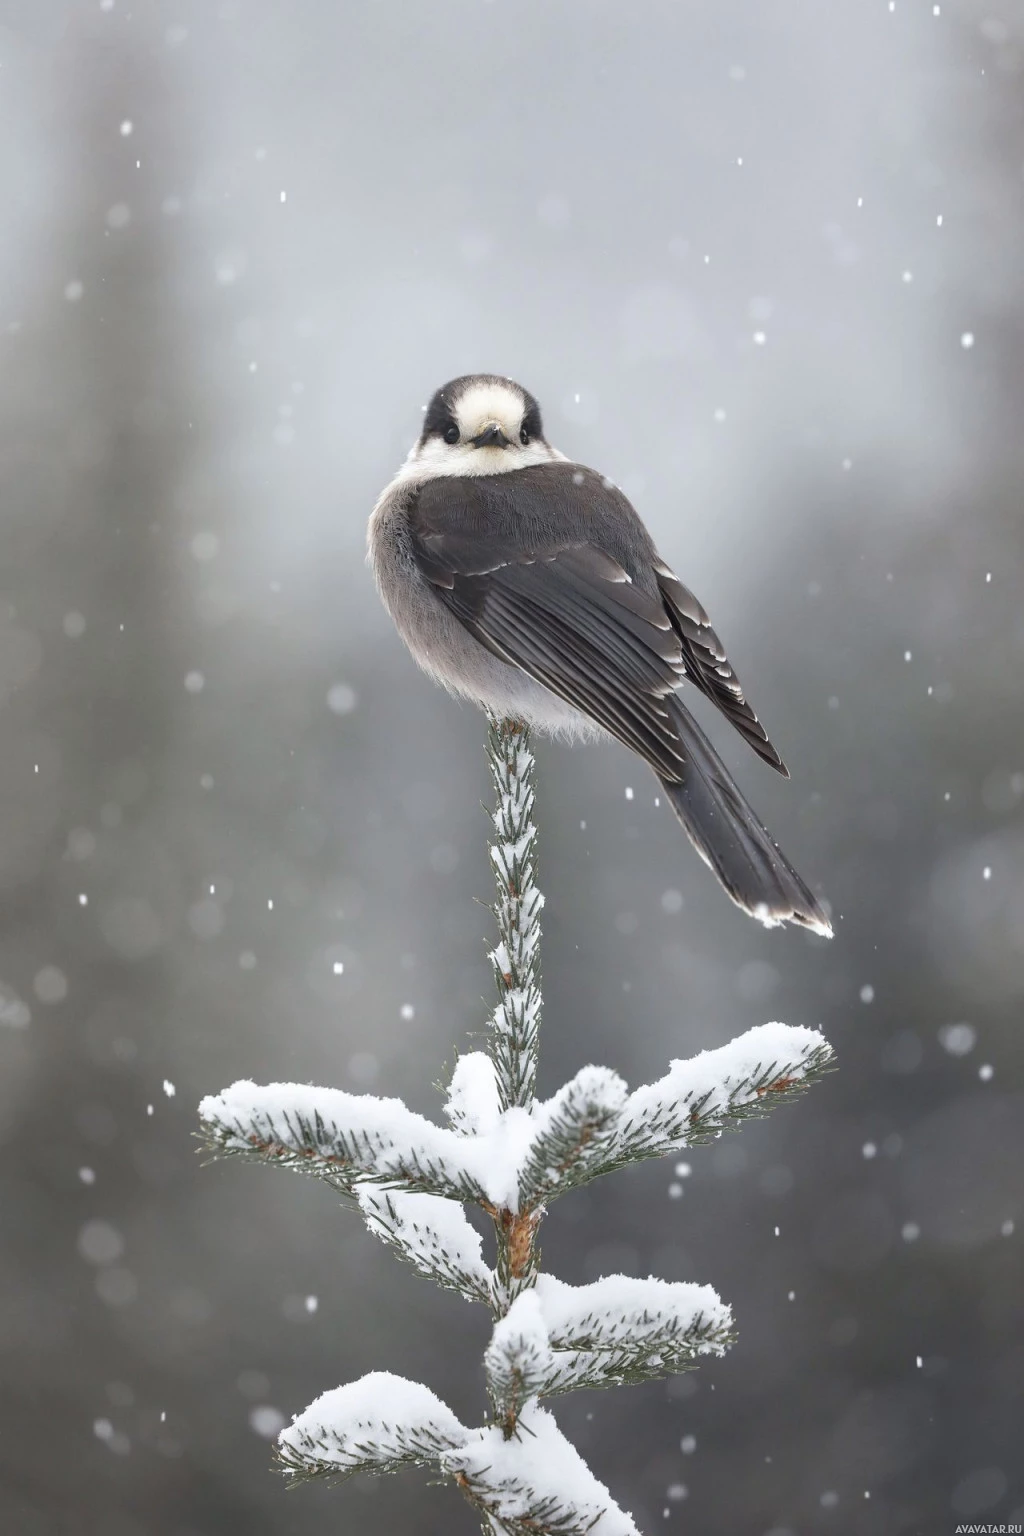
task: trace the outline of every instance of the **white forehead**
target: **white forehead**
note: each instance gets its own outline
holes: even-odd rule
[[[482,381],[468,387],[455,402],[454,413],[461,429],[473,431],[487,423],[497,421],[507,428],[512,427],[517,435],[524,414],[525,402],[521,393],[513,384],[499,381]]]

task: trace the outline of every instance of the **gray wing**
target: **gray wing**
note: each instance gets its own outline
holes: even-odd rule
[[[742,688],[728,659],[724,647],[701,604],[660,559],[654,566],[658,584],[680,640],[687,675],[692,683],[717,706],[760,757],[784,776],[789,777],[788,770],[744,696]]]
[[[409,511],[413,552],[419,568],[441,600],[475,638],[503,660],[517,666],[604,727],[669,780],[677,780],[687,757],[665,702],[686,675],[724,711],[769,762],[781,762],[745,702],[705,613],[660,561],[645,529],[627,499],[593,472],[571,464],[551,464],[506,475],[431,480],[421,487]]]

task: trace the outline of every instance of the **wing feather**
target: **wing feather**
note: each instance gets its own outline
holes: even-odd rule
[[[516,665],[639,753],[666,779],[676,779],[687,756],[663,700],[676,691],[685,676],[718,707],[763,759],[784,774],[786,769],[748,703],[704,608],[661,560],[627,498],[593,472],[568,463],[555,463],[504,475],[431,480],[420,487],[409,508],[413,559],[441,601],[484,646],[507,662]]]
[[[788,770],[753,710],[746,700],[740,683],[728,660],[724,647],[701,604],[665,564],[658,562],[655,567],[659,587],[681,643],[682,655],[690,681],[715,704],[760,757],[784,776],[789,777]]]

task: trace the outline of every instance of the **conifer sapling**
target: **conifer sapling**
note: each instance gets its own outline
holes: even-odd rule
[[[613,1275],[578,1287],[539,1271],[538,1228],[551,1201],[606,1172],[703,1143],[797,1095],[828,1068],[833,1053],[819,1031],[773,1023],[754,1028],[724,1047],[671,1063],[665,1077],[633,1091],[611,1069],[587,1065],[547,1101],[535,1098],[541,1013],[539,958],[541,895],[536,883],[533,760],[527,728],[518,721],[492,719],[487,749],[496,797],[490,853],[496,880],[498,941],[491,953],[498,998],[488,1026],[488,1050],[459,1057],[447,1090],[444,1127],[412,1112],[400,1100],[292,1084],[239,1083],[200,1104],[203,1139],[216,1156],[241,1156],[311,1173],[354,1202],[374,1234],[422,1275],[490,1309],[494,1325],[484,1358],[490,1412],[481,1427],[464,1426],[427,1386],[381,1371],[323,1393],[279,1437],[278,1458],[288,1478],[336,1477],[421,1466],[454,1480],[492,1536],[636,1536],[637,1528],[560,1432],[545,1400],[574,1389],[635,1383],[690,1369],[705,1354],[721,1354],[733,1339],[731,1312],[710,1286]],[[493,1265],[463,1207],[473,1202],[492,1218],[495,1236]]]

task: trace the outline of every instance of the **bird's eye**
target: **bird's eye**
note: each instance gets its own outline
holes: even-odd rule
[[[460,432],[458,426],[452,423],[445,430],[443,436],[445,443],[452,445],[458,443],[460,436]]]
[[[519,437],[520,442],[523,446],[527,446],[530,441],[530,435],[527,429],[523,427],[520,432]]]

